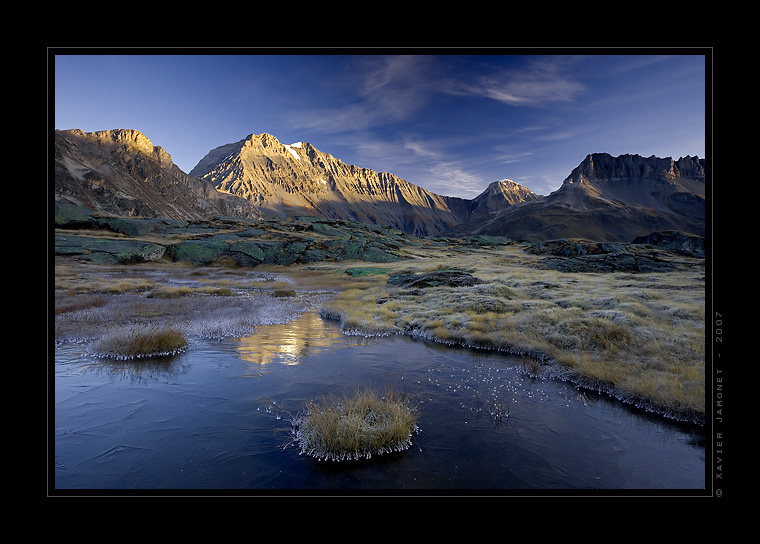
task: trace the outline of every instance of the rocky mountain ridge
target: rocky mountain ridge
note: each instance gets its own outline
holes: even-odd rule
[[[120,129],[88,133],[76,129],[54,132],[54,182],[55,200],[84,207],[107,214],[130,217],[134,216],[174,219],[199,219],[217,215],[231,215],[249,219],[259,219],[263,216],[257,208],[241,197],[219,192],[207,181],[190,176],[174,165],[170,155],[159,146],[154,146],[146,136],[137,130]]]
[[[623,155],[615,157],[605,153],[589,154],[569,175],[558,190],[537,199],[527,200],[497,211],[480,220],[472,220],[455,227],[450,234],[463,235],[497,235],[539,241],[574,237],[607,242],[630,242],[636,238],[660,231],[675,231],[705,237],[705,160],[689,156],[678,159]]]
[[[186,219],[232,216],[248,219],[299,216],[311,216],[392,227],[415,236],[496,236],[537,241],[561,238],[583,238],[596,241],[625,242],[659,231],[677,231],[704,237],[705,227],[705,161],[694,156],[677,159],[627,155],[591,154],[571,172],[557,191],[543,197],[508,179],[491,183],[482,194],[472,200],[438,195],[391,174],[349,165],[307,143],[283,144],[270,134],[250,135],[242,140],[213,149],[187,175],[171,162],[171,156],[137,130],[119,130],[89,133],[79,130],[55,131],[55,199],[117,216]]]
[[[379,172],[347,164],[327,153],[323,153],[308,143],[283,144],[270,134],[265,133],[258,135],[252,134],[238,142],[222,146],[211,151],[189,173],[210,182],[220,191],[242,196],[260,208],[268,217],[283,217],[297,215],[313,215],[331,219],[351,220],[369,224],[378,224],[400,229],[412,235],[421,236],[440,234],[469,219],[481,201],[438,195],[387,172]],[[496,195],[490,198],[488,190],[482,195],[488,206],[499,208],[510,204],[510,200]],[[512,190],[512,201],[518,201],[521,190]],[[522,194],[533,194],[527,189],[522,187]]]

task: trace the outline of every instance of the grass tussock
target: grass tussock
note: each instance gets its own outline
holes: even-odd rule
[[[96,349],[97,353],[102,356],[120,359],[128,359],[172,355],[184,350],[187,346],[188,342],[183,333],[174,327],[147,327],[130,329],[124,332],[120,331],[101,339]]]
[[[355,460],[407,449],[411,444],[411,438],[418,429],[416,423],[416,416],[406,397],[390,390],[382,396],[369,388],[352,396],[330,397],[312,403],[294,425],[294,433],[302,452],[320,460]]]
[[[193,293],[193,291],[190,287],[183,286],[168,287],[162,286],[155,289],[147,295],[150,298],[176,298],[189,295]]]
[[[107,304],[107,300],[102,295],[91,295],[87,294],[79,296],[73,296],[69,294],[59,296],[57,295],[55,300],[54,315],[58,315],[85,310],[93,308],[103,307]]]

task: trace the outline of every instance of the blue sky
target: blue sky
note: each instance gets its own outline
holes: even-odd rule
[[[553,192],[588,153],[635,154],[678,158],[686,155],[706,157],[706,66],[705,50],[646,50],[642,51],[558,50],[550,54],[513,54],[509,48],[489,56],[476,49],[454,54],[417,55],[415,50],[386,55],[371,50],[366,54],[296,54],[290,51],[268,56],[255,49],[243,52],[213,49],[196,56],[192,50],[151,51],[138,55],[112,50],[80,49],[53,56],[52,121],[55,129],[78,128],[88,132],[118,128],[137,129],[170,154],[175,164],[188,173],[210,149],[267,131],[286,144],[303,140],[349,164],[391,173],[439,194],[473,199],[493,181],[509,178],[543,195]]]

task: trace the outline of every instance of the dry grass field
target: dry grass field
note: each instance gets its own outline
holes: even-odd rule
[[[113,334],[114,328],[159,327],[173,331],[172,341],[184,345],[175,334],[208,336],[243,335],[258,324],[291,318],[308,305],[319,307],[323,315],[338,320],[346,334],[378,335],[405,334],[449,344],[497,350],[524,355],[526,370],[545,376],[566,379],[665,415],[700,421],[705,412],[705,260],[673,257],[678,266],[663,272],[617,272],[595,273],[562,272],[542,266],[543,257],[526,252],[522,245],[468,246],[428,242],[404,248],[404,259],[393,263],[330,262],[252,269],[214,267],[199,268],[173,263],[105,267],[57,258],[55,269],[55,333],[57,342],[76,337],[119,345]],[[409,287],[388,280],[398,274],[417,274],[454,269],[479,280],[468,284]]]
[[[676,259],[683,263],[672,271],[644,273],[567,273],[541,267],[541,257],[530,255],[517,245],[465,250],[433,249],[418,251],[414,259],[383,265],[388,272],[347,279],[345,288],[323,306],[323,314],[340,320],[345,332],[357,334],[409,334],[444,343],[497,350],[526,355],[526,364],[534,372],[570,380],[664,414],[699,420],[705,413],[705,297],[703,260]],[[395,273],[425,273],[454,267],[477,278],[482,282],[463,286],[441,285],[410,290],[387,281]]]

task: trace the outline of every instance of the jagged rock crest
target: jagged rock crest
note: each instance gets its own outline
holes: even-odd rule
[[[678,159],[623,155],[616,157],[603,153],[589,155],[569,175],[558,190],[546,196],[503,209],[488,217],[487,221],[472,225],[467,233],[509,236],[516,239],[530,239],[538,241],[570,237],[576,237],[601,241],[630,242],[637,237],[660,231],[677,231],[701,236],[705,236],[705,161],[696,157],[685,157]]]
[[[55,131],[55,200],[118,216],[164,217],[170,219],[199,219],[222,215],[252,219],[305,215],[393,227],[416,236],[445,234],[451,236],[492,235],[515,239],[544,240],[572,237],[601,241],[629,242],[635,238],[659,231],[676,231],[704,237],[705,230],[705,161],[696,157],[664,158],[623,155],[616,157],[603,153],[588,155],[555,192],[543,197],[508,179],[491,183],[482,194],[472,200],[438,195],[392,174],[349,165],[305,142],[284,144],[271,134],[251,134],[247,138],[212,149],[187,175],[174,165],[170,155],[137,130],[121,129],[89,133],[78,130]]]

